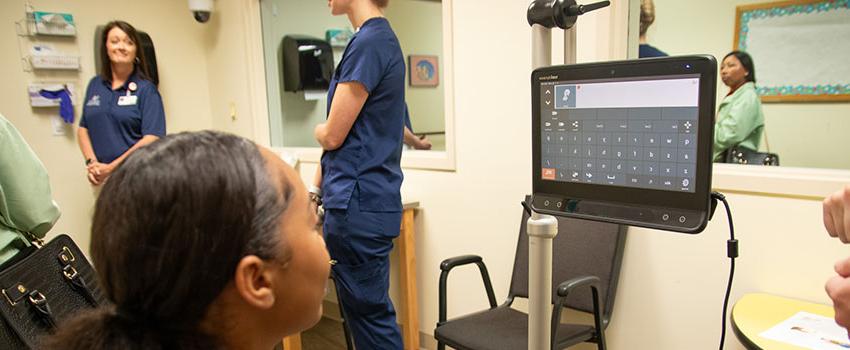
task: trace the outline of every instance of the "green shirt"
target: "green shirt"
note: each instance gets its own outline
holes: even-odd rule
[[[41,239],[46,234],[60,216],[59,208],[52,198],[47,171],[44,166],[14,126],[0,113],[0,265],[12,257],[22,248],[30,245],[29,240],[25,238],[24,231]]]
[[[764,118],[759,97],[756,92],[754,83],[748,82],[741,86],[732,94],[724,98],[718,109],[715,127],[713,157],[715,161],[721,161],[720,157],[722,153],[732,146],[738,145],[756,151],[758,150],[764,128]]]

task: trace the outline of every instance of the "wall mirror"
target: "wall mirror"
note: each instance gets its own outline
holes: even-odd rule
[[[406,167],[447,170],[454,170],[454,155],[451,36],[451,0],[391,0],[385,14],[399,39],[407,67],[405,94],[413,133],[428,139],[432,145],[431,150],[418,150],[405,146],[402,165]],[[326,90],[288,92],[284,85],[283,37],[295,35],[311,37],[328,42],[332,48],[335,67],[344,52],[347,36],[355,30],[345,16],[331,16],[326,2],[311,0],[261,0],[261,14],[270,135],[271,146],[297,153],[303,161],[318,161],[320,149],[313,136],[313,127],[326,119],[327,103]]]
[[[850,145],[850,102],[768,102],[762,102],[765,119],[765,131],[771,152],[779,154],[782,167],[850,169],[850,158],[845,154]],[[732,0],[702,1],[698,0],[654,0],[655,20],[646,33],[646,42],[670,55],[701,54],[711,54],[720,60],[735,47],[736,8],[772,1]],[[792,62],[797,62],[796,69],[814,71],[834,60],[819,55],[816,50],[788,52],[783,59]],[[814,6],[814,12],[818,12],[818,6],[829,1],[806,0],[772,2],[777,6]],[[846,48],[850,47],[850,38],[844,36],[844,43],[834,43],[821,36],[809,36],[811,40],[821,40],[823,47],[838,45]],[[850,21],[837,21],[831,30],[850,32]],[[718,77],[718,105],[729,90]],[[764,62],[765,58],[753,55],[758,86],[760,62]],[[830,9],[840,16],[850,16],[850,7]],[[783,36],[784,40],[799,40],[805,33]],[[845,84],[850,84],[850,77],[836,77]],[[762,151],[767,150],[763,140],[761,146]],[[631,0],[633,6],[641,0]],[[844,53],[850,58],[850,48]]]

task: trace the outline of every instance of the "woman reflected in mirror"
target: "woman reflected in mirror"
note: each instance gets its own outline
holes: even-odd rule
[[[720,69],[720,75],[723,82],[729,88],[729,92],[720,103],[715,121],[715,130],[713,152],[714,161],[723,161],[725,152],[731,147],[736,146],[758,151],[764,129],[764,117],[760,100],[755,87],[756,80],[753,60],[748,53],[740,51],[732,51],[723,58]]]

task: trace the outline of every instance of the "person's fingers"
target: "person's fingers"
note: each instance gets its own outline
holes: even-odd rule
[[[98,185],[99,183],[94,174],[90,172],[90,173],[87,174],[87,178],[92,185]]]
[[[848,308],[848,303],[850,296],[848,293],[848,289],[850,289],[850,282],[846,279],[839,276],[834,276],[827,281],[825,288],[830,298],[833,302],[833,306],[835,313],[835,322],[846,329],[850,325],[850,308]]]
[[[836,262],[834,266],[835,272],[839,275],[846,278],[850,276],[850,257],[843,259]]]
[[[835,228],[834,221],[832,214],[832,195],[825,197],[822,205],[823,211],[823,222],[824,226],[828,233],[832,237],[837,237],[837,232]]]
[[[837,234],[843,235],[845,240],[850,241],[850,186],[846,186],[841,193],[841,200],[842,214],[843,214],[839,220],[841,221],[841,226],[845,229]]]
[[[831,212],[831,217],[833,222],[833,226],[837,236],[843,243],[849,243],[847,235],[845,231],[844,220],[844,210],[843,203],[840,202],[840,194],[836,194],[830,206]],[[838,197],[837,201],[835,197]]]

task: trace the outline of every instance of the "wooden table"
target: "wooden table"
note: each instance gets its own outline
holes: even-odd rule
[[[805,348],[761,337],[760,334],[794,315],[798,312],[803,311],[831,318],[834,318],[834,311],[831,306],[813,303],[762,293],[754,293],[745,295],[734,304],[731,316],[732,327],[736,336],[747,349],[804,350]]]
[[[397,247],[399,251],[399,265],[401,301],[400,312],[404,350],[419,350],[419,329],[418,292],[416,279],[415,236],[414,219],[415,211],[420,203],[416,201],[405,201],[403,205],[403,211],[399,237],[397,239]],[[300,333],[283,339],[284,350],[301,350]]]

